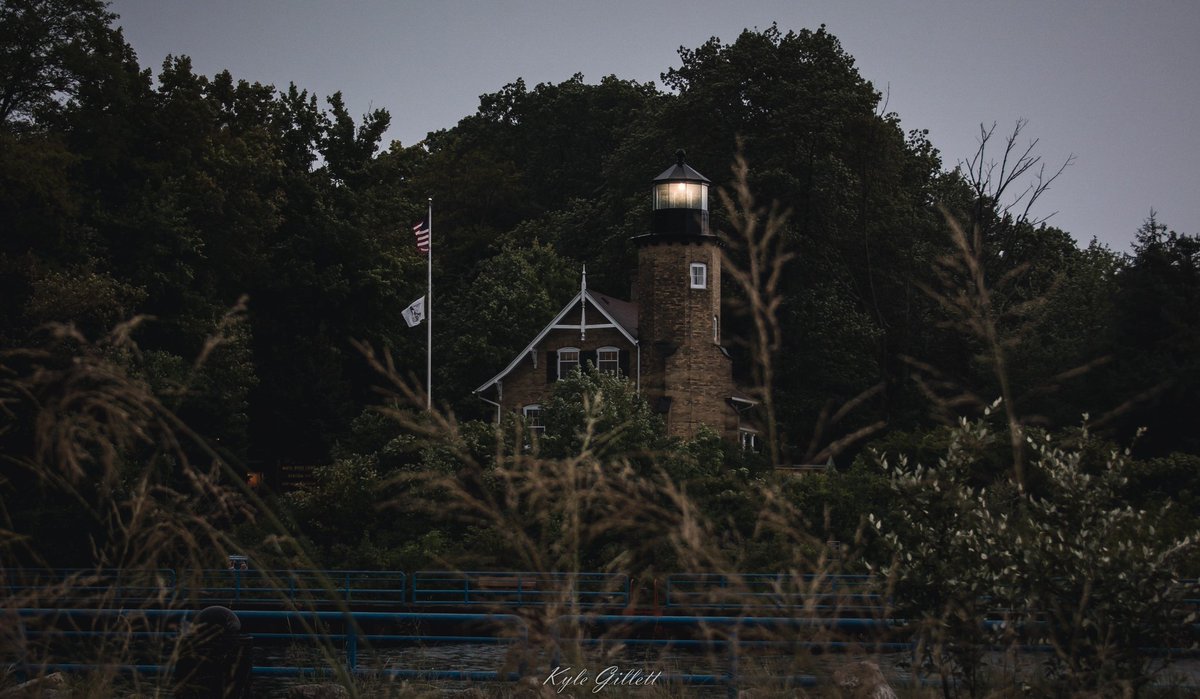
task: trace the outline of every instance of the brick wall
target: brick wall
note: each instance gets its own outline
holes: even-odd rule
[[[720,254],[715,245],[708,241],[694,242],[644,242],[640,248],[637,286],[639,301],[639,338],[642,348],[642,385],[644,394],[653,406],[659,397],[670,397],[671,405],[667,418],[668,434],[690,438],[703,423],[729,439],[736,439],[737,415],[726,401],[734,392],[731,361],[721,350],[714,336],[714,316],[719,320],[721,295]],[[707,264],[707,289],[691,289],[690,267],[693,262]]]
[[[735,393],[731,360],[720,350],[719,337],[714,338],[714,316],[719,329],[721,306],[720,252],[712,241],[684,242],[677,239],[641,243],[636,285],[639,310],[640,384],[643,397],[655,408],[663,397],[670,399],[670,408],[665,417],[669,436],[692,437],[703,424],[730,440],[737,440],[738,416],[727,400]],[[582,339],[579,330],[553,330],[501,381],[499,398],[503,411],[519,411],[526,405],[544,403],[557,374],[556,358],[546,354],[568,346],[590,353],[601,347],[615,347],[629,353],[629,379],[637,381],[638,349],[615,328],[590,329]],[[690,267],[694,262],[707,265],[706,289],[691,289]],[[580,309],[576,306],[559,323],[580,325]],[[605,323],[598,309],[588,307],[587,320],[591,323]],[[553,363],[554,371],[548,375],[547,360]]]
[[[550,391],[546,367],[547,353],[566,347],[576,347],[583,351],[593,351],[601,347],[614,347],[630,353],[630,379],[636,381],[636,348],[616,329],[589,329],[586,338],[581,340],[579,330],[552,330],[535,349],[537,356],[536,369],[532,357],[527,352],[518,365],[502,381],[502,395],[499,401],[504,411],[518,411],[526,405],[544,402]],[[588,319],[591,323],[603,322],[599,312],[589,308]],[[560,321],[567,324],[578,324],[578,312]]]

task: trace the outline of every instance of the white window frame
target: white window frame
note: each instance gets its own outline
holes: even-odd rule
[[[545,427],[542,418],[542,406],[539,404],[530,404],[522,407],[522,415],[525,421],[527,430],[531,433],[536,434],[540,437],[544,433]]]
[[[610,346],[601,347],[596,350],[596,367],[598,371],[616,376],[620,376],[620,352],[619,348]],[[605,360],[600,355],[607,352],[613,353],[613,358]],[[604,366],[607,362],[608,366]]]
[[[564,347],[557,350],[556,354],[557,364],[558,380],[564,379],[570,372],[574,368],[581,366],[581,352],[579,348],[575,347]],[[574,360],[564,360],[563,355],[564,352],[574,352]],[[563,371],[564,361],[571,365],[565,372]]]
[[[689,283],[691,289],[707,289],[707,263],[690,263],[689,272]]]

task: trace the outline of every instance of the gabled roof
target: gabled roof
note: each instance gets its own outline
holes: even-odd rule
[[[593,305],[599,308],[603,308],[608,311],[605,315],[624,330],[624,334],[636,344],[638,321],[638,307],[635,303],[618,299],[601,293],[593,292],[589,290],[588,295],[596,301]]]
[[[570,301],[562,309],[555,317],[522,351],[518,353],[506,368],[472,392],[479,393],[491,387],[511,372],[529,352],[537,346],[560,322],[570,311],[582,302],[599,311],[611,326],[615,327],[631,344],[637,345],[637,323],[638,313],[636,304],[591,291],[585,287]],[[605,324],[594,324],[587,327],[603,327]],[[579,326],[573,326],[565,329],[579,329]]]

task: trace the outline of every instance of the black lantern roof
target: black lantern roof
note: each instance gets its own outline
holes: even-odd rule
[[[710,180],[685,163],[685,152],[681,149],[676,151],[676,163],[663,172],[654,179],[653,182],[674,181],[687,181],[702,182],[706,184],[711,184]]]
[[[676,163],[653,180],[652,189],[652,207],[649,234],[634,236],[633,240],[638,246],[677,243],[716,243],[718,239],[709,232],[708,189],[711,181],[685,163],[685,152],[679,149],[676,153]]]

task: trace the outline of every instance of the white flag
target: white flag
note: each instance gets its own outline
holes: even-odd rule
[[[401,314],[409,327],[414,327],[421,323],[425,318],[425,297],[422,296],[407,307]]]

